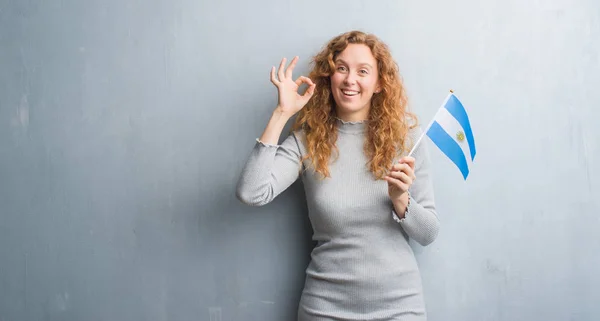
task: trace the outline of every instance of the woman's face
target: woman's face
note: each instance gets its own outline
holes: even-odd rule
[[[336,103],[336,110],[338,117],[346,121],[360,121],[368,118],[370,108],[373,94],[380,91],[379,77],[378,73],[377,62],[368,46],[361,44],[349,44],[335,59],[334,63],[335,67],[334,74],[330,77],[331,83],[331,91]]]

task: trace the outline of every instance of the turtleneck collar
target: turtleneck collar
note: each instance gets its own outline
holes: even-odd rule
[[[367,127],[367,120],[355,121],[345,121],[337,117],[336,118],[336,122],[338,129],[339,132],[354,134],[359,134],[364,133]]]

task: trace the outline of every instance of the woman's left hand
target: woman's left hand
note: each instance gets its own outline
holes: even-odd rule
[[[388,182],[388,192],[391,199],[394,204],[398,202],[402,203],[407,202],[407,193],[416,178],[414,171],[415,161],[414,157],[407,156],[400,159],[398,163],[394,164],[389,174],[383,178]],[[402,202],[403,197],[406,201]]]

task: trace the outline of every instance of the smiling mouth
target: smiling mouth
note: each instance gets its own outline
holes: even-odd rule
[[[360,93],[359,91],[347,90],[341,90],[344,95],[347,96],[355,96],[359,94]]]

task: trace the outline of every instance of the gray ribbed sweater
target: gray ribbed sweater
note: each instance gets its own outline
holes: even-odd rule
[[[304,185],[310,220],[314,231],[313,238],[317,243],[311,254],[311,261],[306,270],[306,279],[298,310],[298,321],[365,320],[426,320],[426,315],[419,270],[412,250],[408,243],[409,237],[425,246],[436,238],[439,226],[434,204],[430,165],[425,143],[420,144],[413,155],[416,160],[415,170],[417,178],[411,187],[409,213],[400,223],[393,221],[393,205],[388,195],[387,182],[375,179],[366,166],[367,160],[363,151],[366,122],[345,122],[337,120],[339,157],[329,165],[331,179],[320,180],[306,160],[300,172],[299,161],[305,152],[302,133],[295,132],[287,137],[281,145],[271,145],[257,141],[241,174],[237,187],[237,197],[245,204],[259,206],[270,202],[301,176]],[[415,142],[421,132],[416,130],[411,133]]]

